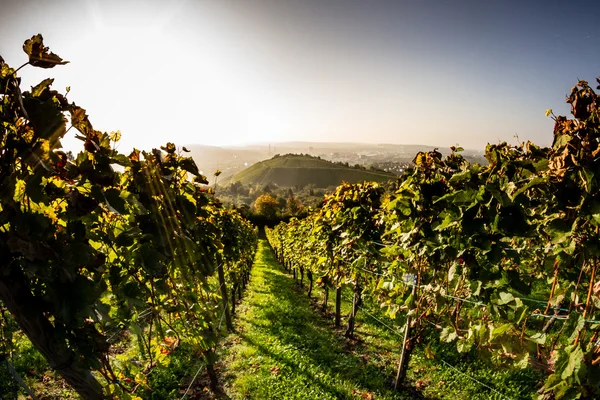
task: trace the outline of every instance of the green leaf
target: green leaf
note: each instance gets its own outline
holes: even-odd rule
[[[546,231],[551,235],[553,244],[563,243],[570,235],[571,233],[572,226],[560,218],[556,218],[550,222],[547,226]]]
[[[457,184],[469,181],[470,180],[472,175],[470,170],[467,170],[462,172],[454,174],[450,179],[449,182],[451,184]]]
[[[492,330],[490,339],[493,340],[498,337],[504,334],[513,327],[511,323],[507,323],[497,327]]]
[[[580,178],[583,182],[585,186],[586,193],[590,193],[594,191],[593,189],[594,189],[592,185],[594,181],[594,177],[595,175],[593,171],[589,169],[578,170],[578,174]]]
[[[429,342],[425,348],[425,354],[427,358],[431,360],[435,358],[435,354],[432,350],[431,348],[431,344]]]
[[[34,97],[23,97],[23,104],[26,110],[30,120],[35,130],[37,137],[50,140],[53,145],[66,134],[66,120],[57,104],[51,99],[44,101]]]
[[[515,361],[515,367],[522,369],[526,369],[529,367],[530,363],[530,358],[529,354],[526,352],[521,355],[521,356],[516,358]]]
[[[501,206],[505,207],[510,205],[511,201],[509,197],[506,192],[506,191],[500,189],[497,184],[486,184],[485,186],[485,190],[490,194],[491,194],[494,199],[499,202]]]
[[[451,282],[452,282],[454,278],[456,273],[457,265],[456,263],[452,263],[448,271],[448,281]]]
[[[458,352],[462,353],[466,353],[470,351],[473,345],[473,343],[469,341],[463,340],[459,341],[458,340],[457,347]]]
[[[89,120],[86,110],[74,104],[70,104],[69,110],[71,117],[71,124],[85,136],[86,138],[94,134],[94,130],[92,125]],[[82,139],[85,140],[85,138]]]
[[[146,243],[140,247],[139,256],[139,262],[144,270],[152,276],[158,277],[163,274],[162,265],[162,261],[164,260],[164,256],[158,251],[154,248],[152,244]]]
[[[543,333],[539,332],[528,338],[528,340],[541,345],[545,344],[547,337],[546,333]]]
[[[474,189],[466,189],[464,190],[460,190],[449,193],[441,197],[434,201],[435,204],[443,200],[448,201],[454,204],[470,204],[474,202],[478,197],[479,191]]]
[[[49,90],[50,86],[54,81],[54,79],[48,78],[47,78],[34,87],[32,87],[31,94],[34,97],[40,97]]]
[[[573,137],[567,134],[563,134],[557,137],[556,136],[556,140],[553,146],[554,149],[559,149],[569,144]]]
[[[195,162],[191,157],[186,157],[181,159],[180,164],[181,168],[186,171],[196,176],[197,177],[201,175]],[[203,180],[207,183],[206,179]]]
[[[132,165],[130,158],[123,154],[118,153],[120,154],[116,154],[111,157],[111,163],[114,163],[122,166],[127,167]]]
[[[130,246],[134,244],[134,240],[135,236],[127,232],[123,232],[116,237],[115,242],[117,246],[129,247]]]
[[[143,333],[142,329],[138,324],[134,323],[129,325],[129,329],[131,329],[136,335],[141,336]],[[137,317],[137,314],[136,315]]]
[[[443,220],[443,221],[434,228],[435,231],[442,231],[448,228],[453,227],[459,224],[460,219],[459,215],[446,214]]]
[[[120,214],[126,214],[127,212],[126,203],[124,199],[120,197],[121,192],[116,189],[108,189],[104,194],[105,197],[109,205]]]
[[[575,374],[578,373],[581,368],[584,361],[583,350],[578,345],[574,350],[570,352],[567,365],[562,372],[561,377],[564,380],[566,380]]]
[[[547,177],[536,177],[532,179],[528,182],[528,183],[520,188],[515,192],[512,194],[511,198],[514,200],[518,196],[523,193],[524,193],[531,188],[538,185],[543,184],[547,182]]]
[[[512,302],[513,300],[514,302],[514,297],[512,294],[505,292],[501,292],[499,296],[500,296],[500,298],[497,303],[499,305],[504,305]]]
[[[195,217],[196,215],[196,205],[186,197],[179,194],[176,198],[176,202],[183,215],[183,216],[190,219]]]
[[[458,336],[457,333],[451,328],[447,327],[445,328],[444,328],[440,334],[440,340],[449,343],[455,340]]]
[[[404,302],[404,305],[410,307],[414,306],[413,305],[414,295],[413,297],[412,292],[406,299]]]

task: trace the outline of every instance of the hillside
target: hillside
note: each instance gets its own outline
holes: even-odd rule
[[[247,167],[246,166],[266,158],[268,156],[259,151],[240,148],[228,148],[193,144],[189,144],[184,146],[190,150],[189,154],[195,161],[201,171],[211,179],[213,174],[217,170],[221,170],[222,174],[220,179],[226,178]]]
[[[278,155],[268,160],[259,162],[240,172],[229,179],[230,183],[239,181],[243,184],[264,184],[273,183],[279,186],[292,187],[312,184],[320,188],[339,185],[343,181],[351,183],[363,181],[376,181],[381,182],[394,179],[396,175],[382,171],[375,171],[347,166],[339,163],[335,163],[307,155],[288,154],[283,156]]]
[[[279,142],[270,144],[250,144],[218,147],[194,144],[183,144],[192,152],[188,154],[193,157],[201,171],[210,178],[217,169],[223,171],[218,182],[222,182],[257,162],[269,159],[276,154],[306,154],[333,162],[347,163],[353,166],[357,164],[364,166],[368,169],[372,166],[391,173],[401,174],[419,151],[426,152],[436,148],[444,155],[449,155],[450,149],[446,147],[436,147],[414,144],[379,144],[357,143],[309,142]],[[468,160],[473,163],[487,164],[482,151],[466,149],[461,154]]]

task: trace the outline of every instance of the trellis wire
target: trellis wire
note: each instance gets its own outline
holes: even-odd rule
[[[557,314],[549,315],[541,314],[533,312],[531,315],[535,317],[554,318],[558,320],[568,320],[571,313],[575,314],[583,314],[578,311],[572,311],[567,315],[555,315]],[[359,269],[376,276],[383,277],[389,277],[394,278],[406,285],[411,287],[415,285],[404,281],[397,276],[393,274],[383,274],[372,271],[361,267],[356,267]],[[464,298],[462,298],[445,294],[440,294],[441,296],[459,301],[475,304],[482,307],[487,307],[487,305],[483,303]],[[526,298],[518,298],[521,300],[536,302],[540,304],[547,304],[547,302]],[[587,323],[600,324],[600,320],[584,319],[583,321]],[[559,308],[553,307],[552,310],[565,311],[570,311],[564,308]],[[350,261],[345,263],[349,265],[353,265]],[[423,288],[424,284],[419,287]]]
[[[444,360],[440,358],[436,357],[437,360],[441,362],[445,365],[457,372],[461,375],[487,388],[497,394],[502,398],[512,400],[511,398],[502,393],[496,389],[461,371],[449,363]],[[386,324],[367,311],[363,306],[359,307],[368,315],[375,320],[392,332],[402,338],[402,335],[395,329]],[[425,320],[429,323],[435,326],[432,322]]]
[[[18,374],[10,362],[5,357],[4,361],[5,365],[6,365],[9,372],[15,380],[26,392],[33,400],[39,400],[39,399],[22,379]]]
[[[188,386],[185,392],[181,398],[181,400],[182,400],[186,399],[187,395],[187,394],[195,381],[200,372],[204,367],[204,365],[201,365],[194,376],[192,380]]]

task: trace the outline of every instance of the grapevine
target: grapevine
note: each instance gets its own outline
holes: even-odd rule
[[[598,275],[600,208],[598,172],[600,164],[600,138],[599,97],[586,81],[579,81],[567,99],[574,118],[555,117],[554,140],[551,148],[542,148],[530,142],[513,146],[503,143],[486,146],[487,166],[471,164],[460,155],[461,148],[452,148],[452,153],[445,158],[437,151],[418,153],[395,190],[383,194],[370,184],[341,185],[334,195],[326,198],[323,207],[304,220],[281,224],[266,233],[281,261],[292,268],[309,269],[320,276],[319,281],[334,285],[351,284],[355,293],[354,307],[349,317],[348,334],[352,334],[351,324],[362,296],[367,296],[382,307],[393,320],[403,314],[407,320],[402,363],[397,378],[402,381],[411,351],[433,330],[439,332],[440,341],[454,344],[460,353],[475,352],[495,363],[510,364],[517,368],[539,368],[546,374],[546,380],[540,391],[541,398],[597,397],[600,388],[595,377],[600,359],[598,310],[600,306]]]
[[[0,58],[0,187],[0,300],[22,331],[48,362],[83,398],[98,399],[117,396],[131,399],[136,391],[150,390],[146,376],[155,366],[168,364],[170,351],[184,343],[204,358],[213,389],[217,384],[213,364],[222,299],[227,297],[225,282],[216,284],[214,274],[219,265],[225,264],[230,282],[237,289],[247,282],[250,265],[256,246],[256,230],[235,212],[224,208],[202,185],[208,183],[191,157],[183,156],[172,142],[149,152],[135,150],[129,155],[120,154],[113,145],[120,139],[120,132],[107,133],[95,130],[85,110],[51,87],[53,80],[47,79],[26,91],[21,91],[18,73]],[[36,35],[24,43],[31,67],[49,68],[67,63],[44,46],[42,35]],[[122,341],[137,343],[139,353],[134,363],[108,355],[115,337]],[[62,150],[61,140],[72,128],[83,143],[83,150],[72,158]],[[3,336],[12,324],[4,319]],[[7,352],[8,340],[3,338],[3,351]]]

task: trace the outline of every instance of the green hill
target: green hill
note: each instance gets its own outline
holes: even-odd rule
[[[351,167],[340,163],[333,163],[319,158],[306,155],[289,154],[282,156],[277,155],[270,159],[256,163],[228,179],[226,183],[239,181],[244,184],[264,184],[273,183],[277,185],[286,187],[301,186],[312,184],[320,188],[339,185],[343,181],[354,183],[364,181],[375,181],[382,182],[396,178],[396,175],[382,171]]]

